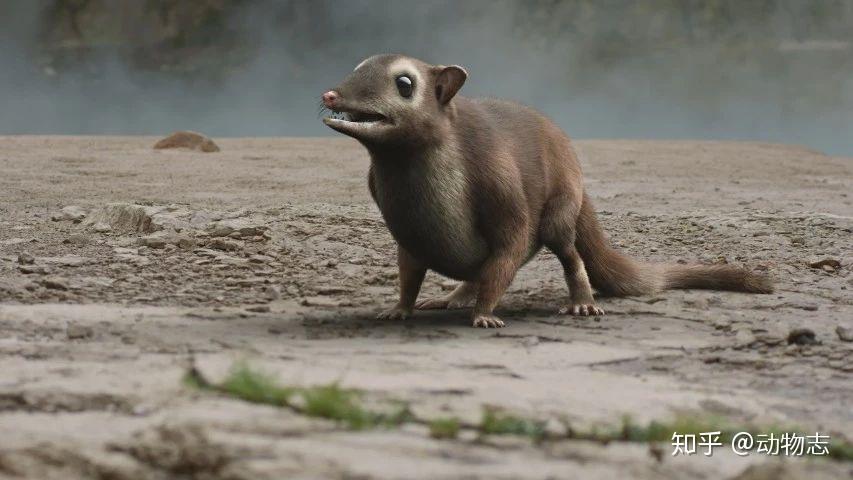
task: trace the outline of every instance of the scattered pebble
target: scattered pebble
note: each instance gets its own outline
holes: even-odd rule
[[[19,253],[17,260],[19,264],[24,265],[31,265],[35,263],[35,257],[29,253],[28,252],[24,252],[20,254]]]
[[[252,255],[249,257],[249,261],[253,263],[260,263],[258,264],[268,263],[273,261],[275,260],[271,257],[265,255],[255,254],[257,255]]]
[[[64,256],[52,257],[43,257],[39,258],[40,261],[46,263],[62,266],[71,267],[77,267],[89,263],[93,260],[90,258],[77,255],[62,255]]]
[[[156,235],[151,235],[138,238],[138,244],[149,248],[158,249],[166,247],[167,241],[163,236],[154,234]]]
[[[735,340],[738,345],[750,345],[755,341],[755,337],[752,332],[747,329],[741,329],[736,332]]]
[[[821,260],[809,263],[809,266],[813,268],[817,268],[831,273],[836,271],[841,267],[841,263],[836,259],[831,258],[827,258]]]
[[[82,246],[88,245],[91,241],[90,237],[84,234],[72,234],[65,238],[62,242],[64,244],[69,244],[73,245]]]
[[[216,238],[209,242],[208,247],[219,250],[228,251],[235,251],[240,249],[240,244],[236,242],[227,240],[220,238]]]
[[[805,345],[815,345],[821,343],[816,339],[816,335],[813,330],[806,328],[797,328],[790,331],[787,338],[788,344]]]
[[[55,290],[68,290],[69,288],[67,280],[63,278],[59,277],[51,277],[45,278],[42,282],[42,284],[45,288]]]
[[[50,270],[48,267],[41,265],[20,265],[18,268],[21,273],[28,274],[46,274],[50,272]]]
[[[332,307],[342,306],[344,304],[342,300],[339,300],[332,297],[324,296],[311,296],[302,298],[301,304],[304,306]]]
[[[109,224],[102,222],[96,222],[92,227],[95,232],[100,233],[105,233],[109,232],[113,229],[112,228]]]
[[[90,326],[73,323],[69,323],[66,328],[66,335],[68,339],[80,339],[89,338],[94,335],[94,329]]]
[[[353,292],[352,288],[341,286],[329,285],[325,285],[317,288],[317,293],[321,295],[332,295],[349,294]]]
[[[281,296],[281,289],[276,285],[269,285],[264,288],[263,295],[265,299],[269,301],[273,301],[278,300]]]
[[[853,328],[848,327],[840,325],[838,325],[835,330],[840,340],[847,342],[853,342]]]
[[[269,305],[253,305],[255,306],[250,306],[245,308],[246,311],[250,312],[261,313],[265,313],[270,312],[270,308]]]
[[[86,216],[86,211],[81,207],[72,205],[64,207],[61,211],[53,215],[51,218],[54,221],[72,221],[78,223],[82,221]]]

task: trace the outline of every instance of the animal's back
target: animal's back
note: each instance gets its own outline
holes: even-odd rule
[[[484,188],[486,196],[495,191],[521,185],[522,191],[511,192],[527,205],[530,227],[536,229],[543,210],[549,201],[561,196],[577,199],[578,207],[583,194],[581,169],[573,147],[567,135],[551,120],[536,110],[513,101],[489,98],[475,99],[460,98],[458,105],[460,113],[458,130],[484,132],[479,135],[468,135],[465,147],[467,161],[474,172],[486,172],[479,181],[473,183],[474,188]],[[521,182],[506,182],[516,175]]]

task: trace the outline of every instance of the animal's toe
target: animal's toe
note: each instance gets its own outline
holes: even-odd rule
[[[473,318],[473,326],[481,328],[500,328],[505,326],[505,324],[502,320],[497,317],[488,315],[479,315]]]
[[[375,317],[379,320],[405,320],[410,315],[406,312],[398,308],[393,308],[380,313]]]
[[[442,309],[447,308],[448,302],[443,299],[437,299],[433,298],[431,299],[426,299],[416,302],[415,308],[424,310],[429,309]]]
[[[574,316],[595,316],[604,315],[604,310],[593,304],[575,304],[570,306],[566,306],[559,309],[558,313],[562,315],[570,314]]]

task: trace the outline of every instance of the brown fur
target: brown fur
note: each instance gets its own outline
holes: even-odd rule
[[[398,55],[382,55],[365,60],[335,91],[329,109],[351,113],[353,121],[326,119],[327,125],[358,140],[367,148],[372,159],[368,182],[373,197],[399,247],[401,294],[399,305],[381,316],[399,319],[411,314],[426,268],[467,283],[447,298],[419,304],[441,308],[474,297],[473,325],[499,327],[504,323],[491,313],[519,268],[543,246],[553,251],[561,261],[571,293],[571,306],[564,311],[582,315],[603,313],[594,303],[590,284],[605,295],[641,295],[668,288],[709,288],[762,293],[772,291],[768,279],[731,266],[661,266],[640,264],[612,249],[605,238],[583,185],[580,165],[568,137],[552,122],[534,110],[509,101],[454,96],[468,75],[459,67],[434,66]],[[406,74],[414,83],[415,94],[406,99],[396,90],[395,77]]]

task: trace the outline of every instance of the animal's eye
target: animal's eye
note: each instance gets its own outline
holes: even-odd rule
[[[395,81],[398,91],[402,97],[408,98],[412,96],[413,90],[413,82],[407,75],[402,75],[397,77]]]

